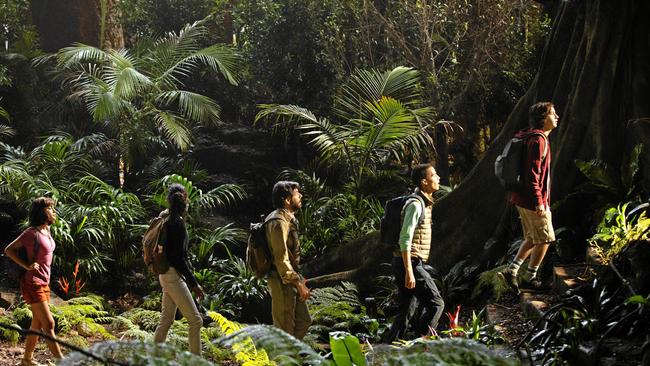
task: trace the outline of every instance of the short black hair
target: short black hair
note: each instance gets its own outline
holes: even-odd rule
[[[284,199],[291,196],[293,191],[300,188],[299,183],[292,181],[279,181],[275,183],[272,192],[272,203],[275,208],[284,208]]]
[[[33,227],[37,227],[44,224],[49,223],[49,218],[45,210],[49,207],[54,207],[55,203],[54,199],[47,197],[38,197],[33,200],[29,212],[29,224]]]
[[[529,127],[536,129],[542,129],[544,125],[544,121],[546,117],[554,106],[552,102],[539,102],[532,105],[529,110]]]
[[[187,208],[187,203],[188,197],[187,192],[184,186],[175,182],[174,184],[170,185],[168,189],[167,199],[169,206],[169,212],[171,216],[180,216],[184,213]]]
[[[415,166],[412,168],[411,177],[412,182],[415,186],[416,188],[420,188],[420,186],[421,180],[426,178],[426,172],[429,168],[433,168],[433,165],[429,163],[424,163],[426,164],[419,164]]]

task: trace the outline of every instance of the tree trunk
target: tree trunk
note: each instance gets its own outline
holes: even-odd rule
[[[32,18],[39,34],[41,48],[46,52],[55,52],[62,48],[67,47],[77,42],[97,47],[110,48],[119,48],[124,46],[123,34],[116,8],[118,0],[59,0],[55,1],[45,0],[32,0],[31,4]],[[101,35],[102,25],[104,30],[104,36]],[[103,22],[102,15],[106,16]]]
[[[557,201],[573,191],[583,178],[574,163],[575,159],[600,159],[615,167],[621,166],[621,156],[636,143],[649,140],[647,118],[650,114],[650,85],[648,78],[650,67],[650,24],[643,17],[649,13],[650,5],[645,0],[628,0],[614,3],[606,0],[578,0],[562,2],[557,11],[550,36],[542,56],[538,73],[530,88],[514,108],[502,130],[479,162],[456,190],[438,202],[433,208],[434,227],[431,262],[440,268],[448,268],[456,262],[466,257],[483,262],[504,254],[503,246],[490,246],[491,250],[486,251],[486,243],[495,243],[491,238],[505,235],[510,215],[504,192],[493,174],[494,160],[506,143],[517,130],[526,126],[528,107],[538,101],[553,101],[560,116],[559,126],[550,136],[552,151],[552,202]],[[645,184],[648,188],[648,148],[644,152]],[[571,218],[555,216],[554,225],[560,227],[567,223]]]

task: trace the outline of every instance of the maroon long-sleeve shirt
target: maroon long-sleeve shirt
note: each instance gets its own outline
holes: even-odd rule
[[[517,206],[531,210],[536,210],[536,207],[542,206],[546,209],[550,207],[550,176],[551,154],[550,144],[547,138],[536,134],[531,136],[531,133],[535,132],[544,134],[542,130],[532,129],[528,128],[518,132],[515,136],[521,138],[528,136],[526,143],[527,151],[525,161],[523,187],[521,191],[510,193],[509,201]]]

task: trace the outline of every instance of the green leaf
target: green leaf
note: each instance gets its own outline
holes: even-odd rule
[[[628,304],[642,304],[648,306],[650,306],[650,297],[646,298],[641,295],[634,295],[626,300],[625,303]]]
[[[576,165],[583,175],[589,179],[592,185],[608,192],[619,195],[620,191],[620,182],[617,178],[615,172],[610,168],[608,164],[601,160],[597,159],[593,159],[589,161],[576,160]]]
[[[330,343],[332,354],[334,361],[337,366],[366,366],[366,361],[361,349],[360,343],[358,338],[346,332],[330,332]]]

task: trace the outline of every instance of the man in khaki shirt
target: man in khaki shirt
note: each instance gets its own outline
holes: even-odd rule
[[[297,224],[294,214],[301,206],[301,199],[302,195],[299,191],[299,183],[287,181],[279,181],[274,185],[272,195],[273,203],[276,209],[267,216],[265,220],[266,234],[273,258],[273,267],[267,278],[272,300],[272,314],[274,325],[299,339],[304,337],[311,323],[311,319],[305,301],[310,297],[310,291],[306,286],[306,282],[298,272],[300,263],[300,247]]]

